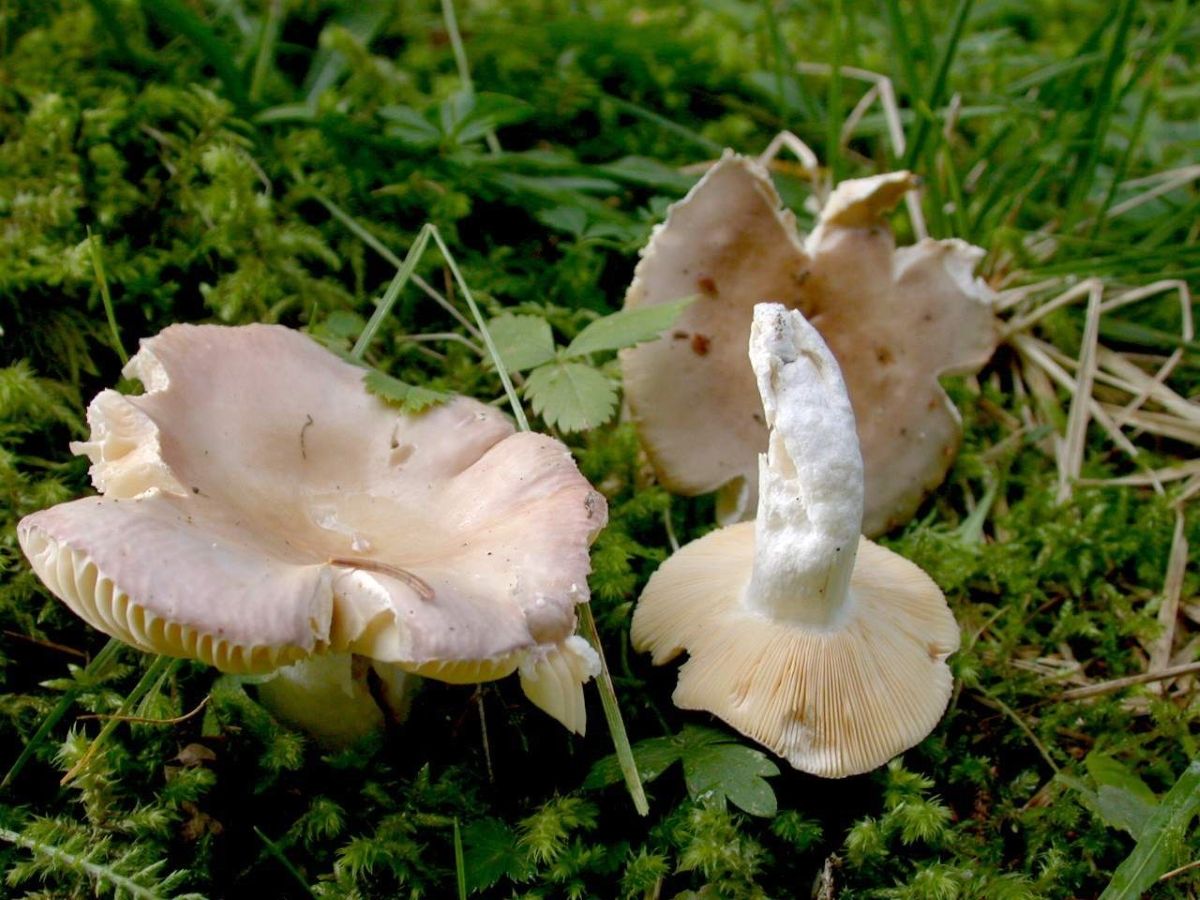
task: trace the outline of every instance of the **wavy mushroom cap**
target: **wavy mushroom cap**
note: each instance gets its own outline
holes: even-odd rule
[[[19,525],[20,544],[46,585],[86,621],[107,633],[149,651],[198,658],[231,672],[265,671],[328,649],[350,652],[453,683],[490,680],[523,668],[523,681],[560,680],[562,671],[591,672],[593,660],[572,639],[575,604],[587,600],[588,545],[606,521],[606,505],[578,471],[566,447],[548,436],[515,432],[501,412],[462,396],[420,414],[401,414],[364,390],[362,372],[297,332],[278,326],[175,326],[147,340],[124,371],[147,388],[140,397],[102,391],[87,410],[92,438],[71,448],[89,456],[99,497],[81,499],[28,516]],[[552,713],[576,731],[582,728],[581,676]]]
[[[672,699],[679,708],[709,711],[780,756],[797,769],[823,777],[843,777],[870,771],[922,740],[937,725],[951,694],[953,679],[945,659],[959,647],[959,630],[939,588],[918,566],[865,538],[860,538],[848,602],[836,627],[822,628],[773,620],[743,601],[755,556],[755,525],[750,521],[721,528],[683,547],[653,574],[638,603],[631,626],[634,648],[651,652],[656,666],[687,652]]]
[[[698,294],[664,338],[622,352],[625,395],[649,457],[663,485],[676,492],[694,496],[729,485],[747,486],[735,518],[753,515],[758,455],[766,449],[767,431],[758,402],[754,376],[744,359],[755,304],[770,300],[800,311],[816,326],[841,365],[857,420],[866,478],[865,534],[879,534],[912,516],[924,495],[943,480],[961,438],[959,416],[938,382],[939,375],[976,372],[991,356],[998,338],[988,288],[971,274],[984,252],[959,240],[926,240],[898,250],[883,217],[916,182],[906,171],[844,182],[831,195],[812,234],[802,241],[791,213],[783,208],[766,170],[752,160],[728,152],[681,201],[672,206],[643,252],[625,301],[626,309],[652,306]]]

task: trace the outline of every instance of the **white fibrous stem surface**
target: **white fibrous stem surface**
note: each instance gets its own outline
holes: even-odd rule
[[[776,303],[756,305],[748,350],[769,431],[768,452],[759,456],[760,496],[756,520],[754,567],[744,602],[777,620],[820,627],[835,627],[846,602],[863,518],[863,465],[853,413],[838,364],[817,331],[799,313]]]

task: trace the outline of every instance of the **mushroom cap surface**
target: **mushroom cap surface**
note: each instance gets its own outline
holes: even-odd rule
[[[625,300],[626,309],[651,306],[698,295],[663,338],[621,352],[625,395],[648,455],[664,487],[691,496],[731,485],[746,484],[740,516],[753,514],[758,454],[766,448],[766,430],[745,351],[754,304],[770,300],[801,311],[823,335],[841,366],[855,412],[866,473],[865,534],[879,534],[907,519],[948,470],[960,439],[960,418],[938,382],[939,375],[974,373],[990,358],[998,337],[988,288],[971,273],[984,252],[959,240],[927,240],[898,249],[883,217],[916,182],[904,172],[842,182],[832,193],[811,236],[802,241],[791,213],[784,208],[766,170],[752,160],[728,152],[681,201],[673,205],[645,248]]]
[[[952,677],[945,658],[959,647],[959,631],[939,589],[916,565],[863,537],[860,541],[847,604],[836,627],[819,628],[774,620],[743,602],[755,556],[755,523],[745,522],[721,528],[677,551],[653,574],[638,603],[631,628],[634,648],[652,652],[654,664],[662,664],[687,651],[673,698],[679,708],[709,711],[803,771],[824,777],[843,777],[872,770],[923,739],[941,718],[951,694]]]
[[[27,516],[18,526],[19,539],[36,572],[56,595],[95,628],[148,651],[201,659],[229,672],[263,672],[325,650],[346,651],[453,683],[489,680],[511,674],[535,651],[537,660],[576,660],[574,604],[588,599],[589,543],[606,521],[606,502],[582,477],[564,444],[548,436],[516,432],[504,414],[463,396],[419,414],[402,414],[365,390],[362,371],[291,329],[263,324],[238,327],[176,325],[145,341],[124,372],[142,381],[147,393],[132,397],[105,390],[88,407],[92,438],[71,448],[91,457],[93,482],[103,496],[81,499]]]

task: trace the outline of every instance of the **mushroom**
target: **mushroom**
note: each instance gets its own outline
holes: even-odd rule
[[[907,171],[841,182],[825,204],[814,232],[802,242],[791,213],[785,211],[765,169],[752,160],[727,152],[683,200],[674,205],[645,248],[625,300],[626,309],[653,306],[687,295],[698,295],[665,337],[622,352],[625,396],[650,460],[661,482],[673,492],[694,496],[721,488],[722,522],[753,515],[757,456],[767,446],[766,426],[756,404],[754,378],[743,357],[754,304],[769,298],[801,311],[818,329],[841,365],[857,419],[867,481],[863,532],[875,536],[908,519],[950,468],[960,437],[960,417],[938,382],[939,375],[975,373],[990,358],[998,338],[988,287],[971,274],[984,252],[959,240],[926,240],[898,249],[883,217],[917,181]]]
[[[580,474],[566,446],[549,436],[518,432],[499,411],[463,396],[419,414],[400,414],[364,389],[363,372],[299,333],[279,326],[175,326],[144,342],[124,371],[147,389],[140,397],[104,390],[88,406],[91,439],[71,447],[91,459],[91,477],[101,496],[74,500],[28,516],[19,523],[18,538],[35,571],[52,592],[94,627],[146,651],[201,660],[230,673],[263,673],[332,653],[346,656],[308,671],[289,669],[272,693],[302,692],[327,676],[346,680],[353,656],[368,658],[386,676],[389,667],[454,683],[490,681],[520,670],[522,687],[533,702],[574,732],[584,732],[583,684],[599,668],[596,654],[575,632],[575,604],[588,600],[589,542],[606,522],[606,503]]]
[[[687,652],[673,700],[680,708],[708,710],[805,772],[839,778],[873,769],[924,738],[940,719],[950,695],[953,680],[945,659],[959,647],[958,628],[940,590],[918,566],[860,535],[864,492],[863,469],[850,402],[835,359],[815,329],[797,312],[776,303],[756,306],[748,345],[769,435],[767,452],[759,457],[760,497],[756,520],[723,527],[681,548],[654,573],[640,598],[631,623],[634,648],[651,652],[656,666]]]

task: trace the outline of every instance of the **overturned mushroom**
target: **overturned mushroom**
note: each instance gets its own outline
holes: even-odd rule
[[[94,627],[146,651],[197,658],[232,673],[266,672],[325,653],[351,654],[454,684],[498,679],[520,669],[522,687],[535,703],[576,733],[585,729],[582,684],[597,670],[596,654],[574,633],[575,604],[587,600],[588,544],[607,520],[604,500],[579,473],[566,447],[548,436],[516,432],[501,412],[462,396],[418,415],[399,414],[363,389],[362,372],[295,331],[276,326],[223,327],[179,325],[145,341],[124,372],[147,388],[139,397],[104,391],[89,405],[90,440],[71,447],[92,460],[91,478],[102,495],[69,502],[25,517],[17,529],[23,551],[51,591]],[[350,660],[321,665],[341,678]],[[291,670],[295,688],[317,675]]]
[[[690,496],[725,487],[726,522],[753,514],[757,455],[766,448],[766,427],[758,408],[753,374],[743,358],[754,304],[770,299],[801,311],[818,329],[840,363],[857,418],[866,476],[864,532],[874,536],[907,519],[949,470],[960,436],[960,418],[938,382],[938,375],[976,372],[992,355],[997,335],[988,288],[971,274],[984,252],[959,240],[926,240],[898,250],[883,217],[916,182],[906,171],[841,183],[827,200],[814,232],[802,242],[790,212],[785,211],[765,169],[753,161],[728,152],[670,212],[645,249],[626,297],[626,308],[653,306],[688,295],[698,296],[664,338],[622,352],[625,393],[648,455],[665,487]]]
[[[953,680],[945,660],[959,645],[958,629],[940,590],[916,565],[860,536],[863,504],[863,472],[853,414],[836,361],[813,327],[801,315],[778,304],[760,304],[754,311],[749,353],[769,434],[767,452],[759,457],[760,498],[756,520],[719,529],[681,548],[652,575],[633,616],[632,637],[635,648],[652,652],[655,665],[688,652],[673,699],[680,708],[708,710],[806,772],[837,778],[873,769],[929,734],[949,700]]]

